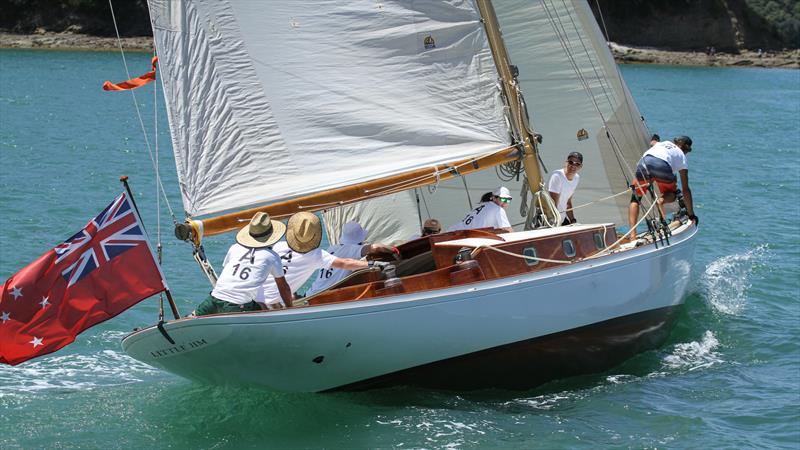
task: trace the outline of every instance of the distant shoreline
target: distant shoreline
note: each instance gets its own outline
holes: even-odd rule
[[[760,55],[755,51],[746,50],[738,54],[722,53],[717,52],[713,54],[698,52],[686,52],[647,48],[635,48],[612,43],[611,48],[617,62],[624,64],[649,64],[701,66],[752,67],[787,68],[800,69],[800,49],[772,52],[764,52]],[[92,36],[82,34],[49,32],[34,34],[17,34],[0,32],[0,48],[97,51],[117,51],[120,45],[116,38]],[[121,42],[122,50],[136,52],[152,52],[152,37],[122,37]]]

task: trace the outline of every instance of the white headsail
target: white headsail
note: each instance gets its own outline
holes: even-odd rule
[[[596,201],[626,190],[636,163],[645,149],[648,135],[638,110],[619,73],[615,62],[587,3],[583,0],[498,0],[493,2],[511,62],[519,67],[519,79],[534,130],[545,137],[540,149],[541,156],[550,172],[562,168],[568,152],[579,151],[585,156],[580,185],[573,198],[574,206]],[[461,220],[469,209],[469,202],[477,203],[482,194],[502,185],[509,187],[516,198],[507,212],[511,222],[521,228],[526,216],[520,212],[523,188],[520,180],[499,178],[495,169],[468,175],[465,180],[451,180],[441,183],[432,195],[425,189],[418,190],[424,195],[420,204],[423,220],[431,215],[447,226]],[[599,202],[575,211],[576,217],[583,223],[613,221],[627,224],[627,207],[630,196],[622,195],[615,198]]]
[[[633,175],[633,171],[649,140],[647,130],[621,76],[611,53],[590,8],[585,0],[502,0],[494,3],[511,63],[519,67],[519,79],[535,131],[545,136],[540,155],[550,171],[563,167],[568,151],[580,151],[584,156],[584,166],[580,173],[581,181],[573,201],[574,205],[590,202],[624,191]],[[615,216],[622,223],[626,222],[629,197],[623,195],[614,200],[597,203],[575,212],[582,222],[614,220]]]
[[[471,1],[350,1],[148,0],[166,98],[181,191],[186,212],[195,216],[265,204],[391,175],[441,162],[491,153],[507,146],[510,142],[497,84],[497,73],[478,12]]]

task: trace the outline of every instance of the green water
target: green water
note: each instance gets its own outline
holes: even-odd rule
[[[463,394],[406,388],[339,394],[287,394],[195,384],[131,360],[120,349],[120,339],[134,327],[154,323],[158,303],[150,300],[82,334],[74,344],[54,354],[14,367],[0,367],[0,448],[372,448],[598,448],[777,448],[800,448],[800,206],[800,71],[640,66],[625,66],[622,71],[650,127],[664,137],[686,133],[696,141],[690,159],[691,183],[701,222],[695,272],[684,310],[668,342],[659,349],[639,355],[606,373],[555,382],[534,390],[520,392],[492,390]],[[3,280],[72,234],[120,192],[119,175],[129,175],[151,235],[158,232],[153,171],[129,92],[105,93],[100,90],[101,81],[125,79],[118,54],[0,50],[0,276]],[[182,311],[188,312],[209,289],[204,277],[189,261],[190,248],[171,238],[171,218],[162,207],[165,271]],[[180,210],[163,104],[158,122],[159,159],[173,208]],[[152,88],[136,91],[152,147],[155,143]],[[224,236],[206,241],[210,259],[219,265],[231,237]],[[149,59],[144,55],[127,55],[132,72],[146,72]]]

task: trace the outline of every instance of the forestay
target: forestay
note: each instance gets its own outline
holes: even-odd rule
[[[434,2],[392,1],[195,1],[149,0],[184,208],[190,216],[202,215],[266,204],[395,174],[441,162],[485,154],[505,148],[510,141],[497,83],[497,75],[481,20],[473,3],[455,0]]]

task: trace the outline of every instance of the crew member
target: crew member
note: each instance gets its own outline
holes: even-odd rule
[[[506,232],[512,232],[513,230],[506,214],[506,209],[512,200],[510,192],[506,187],[501,186],[491,193],[484,194],[478,206],[468,213],[462,221],[450,227],[450,231],[467,229],[490,228],[500,229]]]
[[[568,225],[577,222],[573,212],[572,197],[579,183],[580,177],[578,173],[582,167],[583,161],[583,157],[581,153],[577,152],[571,152],[568,155],[563,169],[559,169],[553,172],[548,183],[548,190],[563,220],[561,225]]]
[[[269,276],[275,286],[276,295],[288,304],[291,304],[291,291],[285,279],[279,257],[270,247],[286,233],[286,226],[279,221],[271,220],[267,213],[256,213],[248,225],[241,229],[236,236],[236,242],[229,249],[224,260],[223,268],[211,293],[194,311],[197,316],[220,313],[261,310],[260,305],[255,301],[262,285]]]
[[[670,141],[660,142],[646,151],[637,165],[636,180],[629,208],[629,224],[631,229],[630,240],[636,239],[636,231],[634,227],[638,220],[641,197],[647,192],[651,182],[655,182],[658,186],[661,196],[656,202],[662,217],[665,217],[664,203],[670,203],[675,201],[678,193],[675,172],[677,171],[680,177],[684,203],[689,218],[697,225],[699,221],[698,217],[694,214],[692,197],[688,177],[688,165],[686,156],[692,149],[692,139],[687,136],[679,136]]]
[[[343,269],[351,271],[375,266],[383,268],[389,264],[381,261],[367,261],[335,256],[319,248],[322,236],[322,229],[320,219],[314,214],[307,212],[302,212],[292,215],[287,224],[286,241],[281,241],[274,245],[273,249],[278,255],[282,264],[282,271],[291,292],[296,292],[308,279],[314,272],[320,269],[325,270],[332,268]],[[269,276],[264,283],[257,299],[258,302],[262,303],[269,309],[291,306],[291,302],[287,302],[280,294],[274,278]]]
[[[357,221],[351,221],[344,224],[338,244],[331,246],[327,249],[327,253],[343,259],[360,259],[369,255],[374,255],[378,254],[389,255],[396,258],[395,249],[381,244],[365,244],[364,242],[367,237],[368,233]],[[353,271],[349,269],[332,267],[319,269],[319,273],[312,285],[306,293],[306,297],[326,289],[343,279]]]

